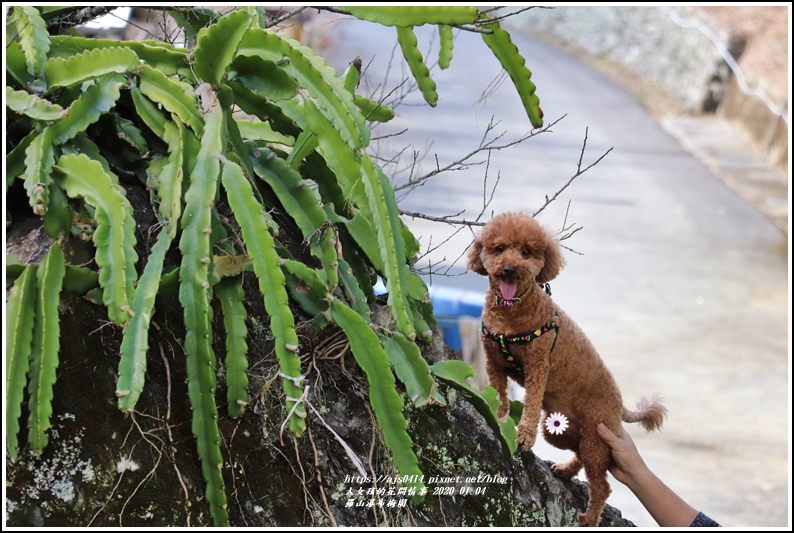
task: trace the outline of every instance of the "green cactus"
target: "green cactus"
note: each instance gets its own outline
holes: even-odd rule
[[[8,332],[6,362],[6,428],[8,453],[13,461],[17,460],[18,450],[18,434],[20,429],[19,422],[32,349],[32,342],[36,308],[37,287],[36,278],[36,269],[29,265],[17,279],[8,298],[6,312],[6,331]]]
[[[17,440],[27,384],[29,444],[38,452],[46,446],[58,354],[58,302],[61,289],[87,294],[103,305],[122,338],[117,391],[119,409],[131,413],[145,388],[151,320],[160,296],[177,295],[184,309],[188,399],[193,411],[192,427],[206,485],[205,494],[214,526],[229,526],[219,416],[244,417],[248,394],[247,309],[241,279],[253,275],[260,290],[282,378],[283,408],[291,433],[298,438],[307,428],[300,349],[292,303],[313,317],[317,328],[339,326],[348,338],[355,359],[368,378],[370,403],[399,473],[421,477],[397,387],[403,387],[414,406],[445,402],[436,389],[436,377],[460,383],[461,369],[428,368],[414,340],[428,341],[433,316],[425,284],[411,269],[419,244],[400,218],[388,177],[368,152],[371,122],[395,119],[393,110],[356,92],[362,74],[358,63],[341,76],[311,49],[267,28],[260,9],[238,9],[222,17],[210,11],[166,8],[196,41],[194,50],[154,41],[133,42],[49,34],[46,25],[70,8],[14,6],[9,12],[6,51],[8,129],[15,132],[6,154],[6,191],[20,189],[49,236],[62,242],[81,237],[94,243],[94,263],[81,266],[68,264],[57,242],[40,266],[9,264],[6,274],[17,280],[7,299],[7,416],[8,454],[13,459],[24,453]],[[430,23],[439,26],[441,68],[451,65],[452,27],[479,25],[491,31],[483,37],[533,107],[538,103],[523,60],[503,30],[474,7],[354,7],[344,9],[360,19],[395,27],[412,73],[431,106],[439,99],[412,27]],[[125,193],[132,179],[148,187],[158,231],[152,244],[136,242],[136,215]],[[219,367],[213,348],[212,309],[216,301],[223,313],[228,410],[219,413],[216,387]],[[373,284],[379,275],[386,283],[393,324],[382,328],[372,325]],[[276,222],[294,226],[310,254],[300,261],[290,254]],[[146,247],[145,264],[138,266],[136,247]],[[494,426],[509,443],[509,426]],[[236,268],[221,263],[228,257],[240,260]],[[535,107],[527,108],[531,121],[536,125]]]
[[[29,431],[28,442],[34,452],[39,453],[45,448],[48,442],[47,430],[51,427],[53,388],[56,378],[60,340],[60,323],[58,313],[58,307],[65,270],[64,255],[57,243],[53,243],[38,270],[38,286],[36,302],[36,315],[30,359],[30,378],[28,386],[30,395],[28,427]]]

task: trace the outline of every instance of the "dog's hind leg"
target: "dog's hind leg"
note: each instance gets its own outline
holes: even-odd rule
[[[576,475],[582,469],[582,463],[577,453],[568,463],[558,463],[553,465],[552,468],[553,473],[558,477],[565,479],[569,479]]]
[[[594,527],[598,525],[602,511],[611,492],[607,474],[611,458],[611,452],[609,447],[601,441],[594,431],[584,436],[580,448],[581,459],[583,463],[589,486],[589,501],[585,513],[579,515],[580,526]]]
[[[577,429],[573,428],[568,428],[570,429],[562,434],[554,434],[544,429],[543,432],[544,439],[550,444],[559,449],[570,450],[574,452],[573,458],[568,463],[557,463],[552,466],[553,473],[558,477],[565,479],[569,479],[576,475],[581,469],[582,465],[578,455],[579,441],[579,437]],[[542,419],[545,419],[546,415],[544,411]]]

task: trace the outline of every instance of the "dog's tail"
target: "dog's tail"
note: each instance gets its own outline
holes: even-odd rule
[[[661,403],[661,399],[659,395],[654,395],[652,399],[648,400],[643,397],[637,404],[637,410],[633,411],[624,407],[622,417],[623,421],[629,423],[639,422],[646,431],[652,431],[660,428],[667,415],[667,410]]]

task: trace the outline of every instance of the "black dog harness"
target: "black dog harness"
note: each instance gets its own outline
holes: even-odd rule
[[[511,336],[507,336],[503,334],[496,334],[492,332],[482,322],[482,331],[486,338],[493,340],[499,343],[501,353],[504,355],[508,363],[508,371],[520,376],[524,375],[523,365],[516,361],[509,348],[509,344],[520,343],[528,343],[553,329],[557,335],[559,327],[554,320],[548,322],[539,329],[521,335]]]

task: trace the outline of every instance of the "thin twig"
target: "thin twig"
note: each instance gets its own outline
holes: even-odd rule
[[[547,9],[554,9],[546,6],[530,6],[521,8],[515,11],[512,11],[503,15],[496,16],[496,17],[478,20],[475,24],[482,25],[489,24],[494,22],[498,22],[514,16],[526,11],[536,8]],[[492,12],[497,11],[503,8],[505,6],[499,6],[485,10],[481,10],[481,13],[484,14]]]
[[[58,35],[62,33],[67,29],[84,24],[109,13],[114,10],[117,6],[89,6],[67,14],[54,20],[47,25],[47,29],[49,33]]]
[[[162,345],[160,345],[160,354],[163,362],[166,375],[166,381],[167,385],[166,394],[167,409],[164,423],[167,433],[170,446],[168,454],[180,485],[184,494],[184,501],[186,516],[188,521],[187,525],[189,526],[189,493],[176,461],[176,449],[170,423],[171,411],[171,385],[170,366],[163,350]],[[159,326],[152,322],[153,325],[159,330]]]
[[[582,166],[582,162],[587,143],[588,133],[588,128],[586,128],[585,135],[577,166],[577,171],[554,195],[550,198],[546,196],[546,201],[532,216],[536,216],[555,200],[575,179],[583,174],[591,168],[599,163],[607,154],[611,152],[613,148],[610,148],[592,163],[583,169]]]
[[[316,474],[316,478],[327,517],[328,517],[333,527],[338,527],[338,525],[329,506],[323,486],[323,479],[320,468],[318,453],[312,434],[311,427],[307,426],[307,433],[314,455],[314,465]]]
[[[165,443],[158,437],[156,437],[149,431],[144,432],[138,423],[134,413],[133,413],[131,418],[133,423],[138,430],[141,438],[149,444],[157,453],[157,458],[155,463],[143,479],[141,479],[132,492],[125,501],[119,512],[119,527],[123,527],[122,520],[123,514],[127,506],[145,483],[154,476],[157,469],[162,459]],[[154,442],[150,441],[147,435],[158,440],[160,443],[160,448],[157,447]],[[129,456],[132,457],[132,451]]]
[[[441,167],[437,162],[436,168],[425,174],[420,176],[410,178],[406,183],[394,186],[394,191],[398,191],[408,188],[414,188],[419,186],[428,180],[440,174],[445,172],[462,170],[474,166],[482,165],[485,161],[469,161],[474,157],[484,152],[490,154],[491,151],[498,151],[515,146],[532,138],[543,133],[550,132],[553,127],[568,115],[564,115],[540,129],[534,130],[512,141],[502,144],[494,144],[498,141],[506,134],[503,132],[495,135],[492,139],[488,139],[489,134],[498,126],[498,122],[494,123],[493,116],[487,127],[479,146],[463,156]]]
[[[304,508],[310,514],[308,515],[313,517],[309,503],[310,494],[308,489],[308,485],[306,479],[306,474],[303,467],[297,440],[294,436],[291,437],[296,458],[296,462],[300,472],[300,481],[303,488],[304,498]]]
[[[293,17],[297,15],[309,7],[310,6],[302,6],[279,17],[274,19],[266,24],[266,28],[270,28],[279,24],[284,21]],[[300,23],[299,21],[295,23]]]
[[[561,193],[570,186],[573,181],[603,160],[606,155],[611,152],[613,148],[610,148],[600,156],[592,163],[583,168],[582,161],[587,141],[587,129],[580,154],[576,173],[569,178],[563,186],[550,197],[546,195],[546,200],[543,206],[536,211],[532,216],[536,216],[541,212],[551,203],[558,198]],[[455,218],[464,212],[462,211],[452,215],[438,216],[429,215],[422,213],[400,209],[398,213],[413,218],[417,218],[434,222],[438,222],[452,225],[473,226],[483,226],[487,223],[479,220],[479,218],[474,220],[460,219]],[[490,203],[490,199],[483,204],[485,208]]]
[[[111,490],[108,496],[100,508],[93,516],[86,525],[86,527],[90,527],[96,518],[102,513],[113,497],[122,480],[127,469],[125,468],[121,470],[121,471],[116,483]],[[134,426],[131,424],[129,429],[122,443],[120,448],[124,449],[123,448]],[[137,444],[132,446],[133,451]]]

